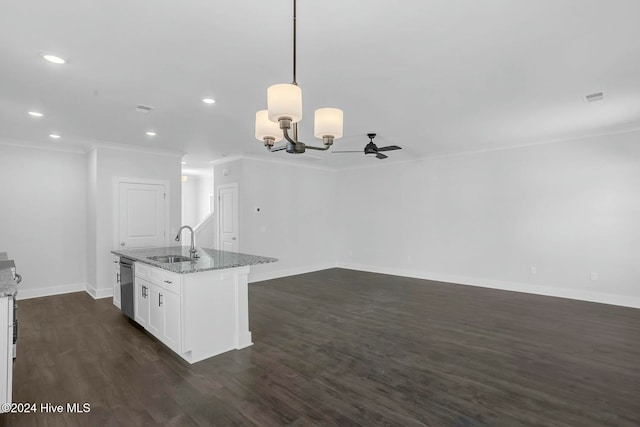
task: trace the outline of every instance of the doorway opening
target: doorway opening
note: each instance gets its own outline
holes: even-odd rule
[[[215,229],[216,227],[214,211],[214,180],[212,168],[197,169],[187,168],[182,168],[182,219],[181,224],[191,226],[194,230],[196,241],[196,246],[204,248],[213,248],[215,245]]]

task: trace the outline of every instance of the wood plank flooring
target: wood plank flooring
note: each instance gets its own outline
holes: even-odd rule
[[[640,310],[583,302],[337,269],[333,269],[250,285],[250,323],[255,346],[189,365],[124,317],[107,299],[95,301],[83,292],[19,302],[20,335],[17,360],[14,365],[14,401],[61,404],[69,402],[90,403],[89,414],[9,414],[0,416],[0,426],[140,426],[326,425],[457,426],[640,426]]]

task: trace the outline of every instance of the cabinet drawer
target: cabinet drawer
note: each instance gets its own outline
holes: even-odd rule
[[[182,279],[181,275],[137,262],[136,261],[135,270],[135,275],[156,285],[164,289],[177,294],[181,294],[181,287]]]

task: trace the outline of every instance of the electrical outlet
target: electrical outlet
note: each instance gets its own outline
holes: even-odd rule
[[[590,275],[591,280],[593,281],[597,281],[598,279],[598,273],[596,272],[591,272]]]
[[[530,271],[532,275],[536,275],[537,273],[537,268],[532,266],[530,269]]]

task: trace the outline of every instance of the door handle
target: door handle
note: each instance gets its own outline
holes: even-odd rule
[[[118,271],[116,274],[117,278],[116,276],[116,283],[119,284],[121,283],[120,277],[120,273]]]
[[[121,246],[125,246],[125,242],[121,242],[120,244]]]
[[[168,284],[172,284],[172,281],[167,280],[163,281]]]
[[[237,237],[232,237],[232,241],[233,239],[235,242],[236,238]]]
[[[162,300],[163,295],[160,292],[158,295],[158,305],[159,307],[162,306],[163,303]]]

